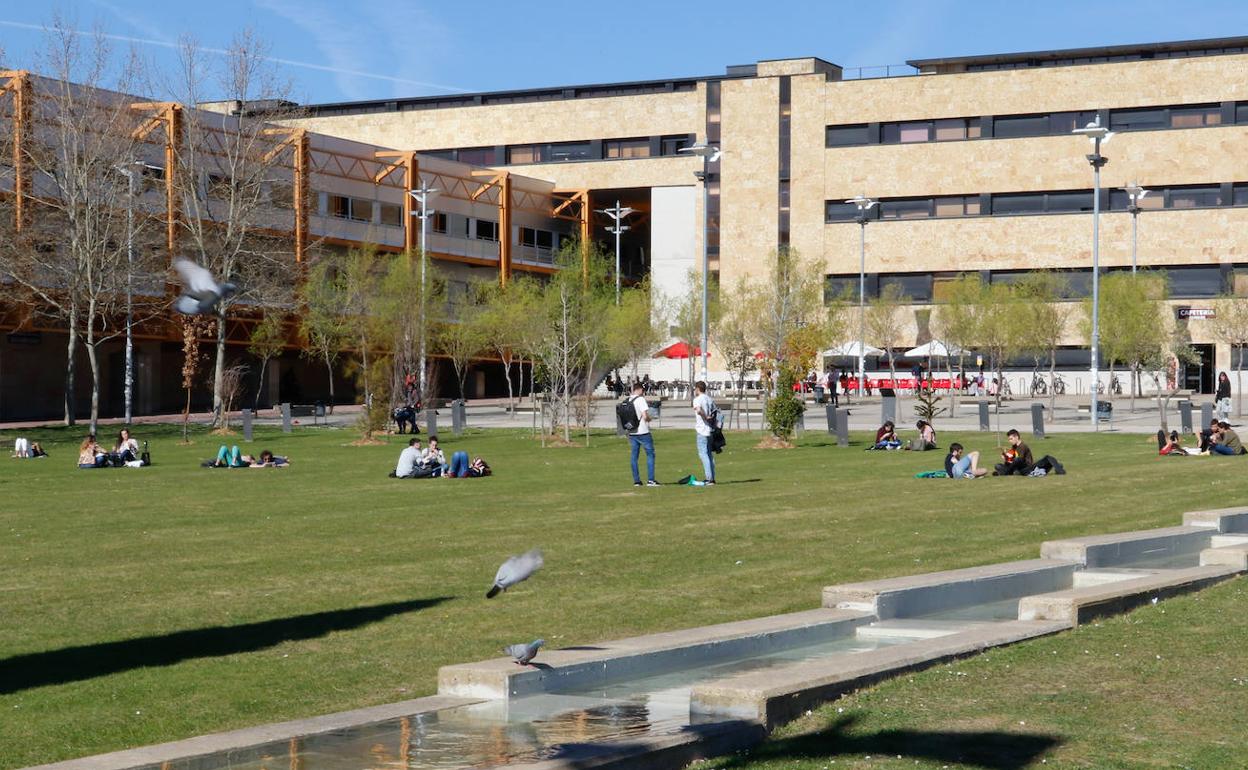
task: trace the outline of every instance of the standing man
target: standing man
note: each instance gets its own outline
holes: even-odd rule
[[[629,436],[631,468],[635,486],[641,486],[638,464],[639,451],[644,449],[646,455],[648,480],[646,486],[653,487],[661,486],[655,479],[655,452],[653,440],[649,425],[651,418],[649,407],[644,395],[645,389],[645,382],[637,382],[633,384],[631,402],[635,415],[635,425],[625,425]]]
[[[704,481],[706,485],[715,485],[715,469],[714,458],[710,445],[713,428],[717,427],[718,411],[713,401],[707,393],[707,384],[699,379],[694,385],[696,394],[693,405],[697,452],[704,468]]]

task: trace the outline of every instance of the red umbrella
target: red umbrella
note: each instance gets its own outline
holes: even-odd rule
[[[683,359],[700,356],[701,354],[700,348],[696,347],[691,348],[687,343],[680,341],[658,351],[653,357],[662,357],[672,359]]]

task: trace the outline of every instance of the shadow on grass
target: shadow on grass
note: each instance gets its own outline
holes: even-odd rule
[[[36,687],[74,682],[145,667],[170,666],[186,660],[251,652],[275,646],[283,642],[316,638],[335,631],[350,630],[394,616],[435,606],[450,598],[437,597],[314,613],[231,626],[219,626],[15,656],[0,660],[0,694],[9,694]]]
[[[1063,743],[1063,738],[1053,735],[1000,732],[931,732],[897,729],[864,734],[850,734],[851,729],[858,717],[848,716],[839,719],[827,729],[814,733],[765,743],[747,754],[735,756],[721,766],[726,769],[747,767],[757,761],[782,762],[786,760],[808,760],[823,761],[840,756],[900,756],[992,770],[1019,770],[1032,764],[1044,753]]]

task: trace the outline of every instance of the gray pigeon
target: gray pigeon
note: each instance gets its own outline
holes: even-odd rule
[[[536,656],[540,647],[545,643],[543,639],[537,639],[528,644],[517,644],[509,645],[503,648],[504,652],[514,658],[517,665],[528,665]]]
[[[492,598],[508,588],[525,580],[542,567],[544,563],[542,553],[538,548],[522,554],[509,557],[499,568],[492,586],[486,594],[486,598]]]
[[[174,301],[174,309],[179,313],[187,315],[203,315],[215,312],[217,304],[223,299],[230,297],[237,291],[237,287],[230,283],[219,283],[207,269],[191,261],[184,259],[179,259],[174,262],[174,266],[184,286],[183,293]]]

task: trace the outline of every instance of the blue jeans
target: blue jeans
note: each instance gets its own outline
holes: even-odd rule
[[[953,473],[952,478],[958,478],[969,477],[971,465],[971,457],[968,455],[954,462],[952,466]]]
[[[1238,454],[1238,450],[1233,449],[1221,444],[1213,444],[1210,448],[1213,453],[1224,455],[1234,455]]]
[[[714,456],[710,449],[710,436],[698,434],[696,437],[696,442],[698,455],[702,463],[704,471],[704,481],[715,481],[715,467]]]
[[[223,444],[219,450],[216,460],[219,465],[223,464],[232,467],[239,467],[243,465],[241,458],[240,448],[236,445],[229,449]]]
[[[465,451],[455,451],[452,456],[449,468],[449,475],[453,477],[467,477],[469,465],[469,454]]]
[[[647,433],[638,435],[629,434],[631,457],[631,467],[634,483],[640,483],[638,463],[639,450],[644,448],[647,460],[648,481],[655,481],[655,452],[652,434]]]

